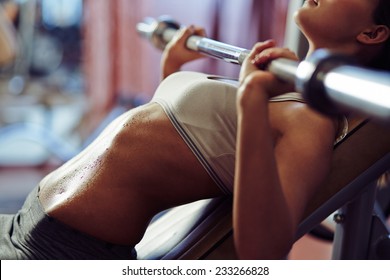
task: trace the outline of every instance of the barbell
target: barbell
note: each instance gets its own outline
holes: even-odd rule
[[[352,111],[366,115],[376,120],[390,124],[390,72],[370,69],[358,66],[350,57],[323,49],[316,51],[304,60],[300,62],[282,58],[276,59],[271,62],[267,69],[283,81],[295,84],[296,91],[301,93],[309,105],[324,114],[333,115]],[[234,46],[200,36],[193,35],[189,37],[186,44],[187,48],[200,52],[214,58],[241,65],[251,50]],[[156,47],[163,50],[168,42],[171,41],[181,27],[178,23],[168,16],[163,16],[158,19],[146,18],[136,26],[138,34],[148,40]]]

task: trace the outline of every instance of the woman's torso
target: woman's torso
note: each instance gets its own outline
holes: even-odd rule
[[[114,243],[135,245],[140,239],[151,218],[160,211],[177,205],[201,199],[220,195],[221,193],[174,129],[161,107],[157,104],[149,104],[128,112],[117,119],[85,150],[79,155],[48,176],[41,182],[40,199],[42,206],[49,216],[53,217],[74,228],[98,238]]]
[[[223,191],[217,185],[178,132],[162,107],[156,103],[150,103],[123,114],[117,119],[88,147],[82,153],[48,176],[41,183],[40,200],[45,211],[51,216],[78,230],[108,242],[119,244],[134,245],[140,241],[151,218],[160,211],[171,207],[201,199],[223,195]],[[306,104],[287,101],[270,103],[269,116],[275,143],[289,126],[294,125],[286,121],[291,113]],[[214,119],[214,110],[207,109],[205,113]],[[213,137],[223,137],[223,132],[218,131]],[[234,173],[234,164],[228,168],[230,173]],[[199,112],[194,110],[194,119]],[[236,127],[232,130],[235,134]]]

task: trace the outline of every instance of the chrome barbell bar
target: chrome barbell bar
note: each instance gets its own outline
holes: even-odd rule
[[[327,114],[337,114],[352,111],[364,114],[376,119],[390,124],[390,72],[373,70],[357,66],[346,56],[324,50],[318,50],[305,60],[301,62],[280,58],[271,62],[267,69],[284,81],[294,83],[297,91],[301,93],[308,103],[320,112]],[[236,64],[241,65],[251,50],[244,49],[207,38],[193,35],[187,40],[187,47],[192,50],[197,51],[212,57]],[[143,37],[147,39],[157,48],[164,49],[167,43],[174,37],[181,26],[170,17],[164,16],[158,19],[148,18],[137,24],[137,32]]]

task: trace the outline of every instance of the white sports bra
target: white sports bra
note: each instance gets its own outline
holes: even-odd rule
[[[236,98],[238,83],[237,81],[195,72],[186,72],[182,71],[171,75],[164,80],[157,89],[152,101],[160,104],[178,132],[211,177],[224,193],[228,194],[232,193],[234,177],[237,123]],[[299,93],[289,93],[270,99],[270,102],[277,102],[290,101],[305,102]]]

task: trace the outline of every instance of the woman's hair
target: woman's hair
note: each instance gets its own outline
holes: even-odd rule
[[[379,0],[375,11],[373,16],[376,24],[385,25],[390,29],[390,0]],[[373,62],[372,66],[376,68],[386,70],[390,70],[390,38],[388,38],[381,52],[377,57],[377,59]],[[378,182],[378,186],[381,187],[389,186],[390,182],[390,171],[388,171],[379,178]]]
[[[390,30],[390,0],[378,0],[378,4],[374,12],[373,17],[375,23],[379,25],[384,25],[388,27]],[[381,52],[373,62],[371,65],[372,67],[381,69],[386,70],[390,70],[390,38],[388,38],[384,45],[383,50],[382,48]]]

